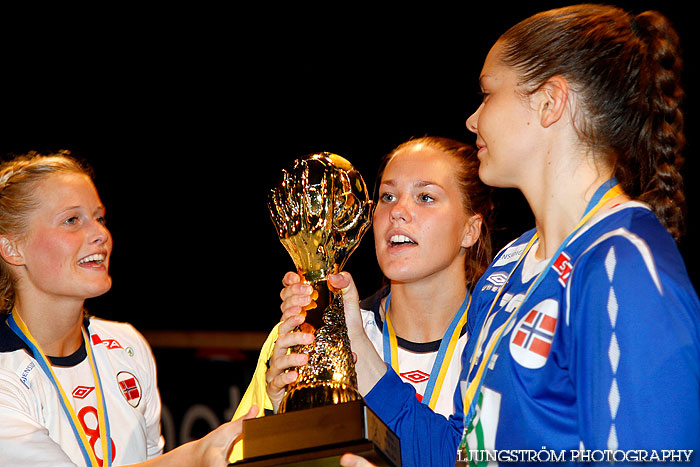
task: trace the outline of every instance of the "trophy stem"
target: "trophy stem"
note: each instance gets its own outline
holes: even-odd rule
[[[306,309],[306,321],[298,328],[303,328],[305,332],[315,332],[315,342],[307,346],[295,346],[292,352],[309,353],[310,357],[308,364],[297,368],[300,375],[298,380],[290,385],[277,412],[283,413],[292,411],[342,403],[361,399],[357,386],[356,375],[345,324],[342,295],[329,289],[325,274],[319,275],[323,278],[310,282],[314,275],[301,273],[307,282],[313,287],[317,295],[313,308]],[[339,269],[335,266],[333,272]]]
[[[331,299],[332,293],[328,286],[327,279],[327,274],[323,271],[315,271],[311,273],[304,273],[300,270],[299,273],[304,278],[304,282],[312,286],[314,290],[314,300],[315,304],[310,307],[305,307],[304,310],[306,313],[305,323],[313,327],[314,331],[320,328],[324,325],[323,317],[324,313],[331,303]],[[337,267],[330,273],[336,273]]]

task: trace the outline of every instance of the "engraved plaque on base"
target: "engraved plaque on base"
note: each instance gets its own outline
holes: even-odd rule
[[[295,411],[243,421],[243,432],[244,460],[232,465],[250,467],[277,466],[338,466],[340,457],[346,453],[354,453],[363,457],[378,466],[396,467],[401,465],[400,456],[400,442],[397,436],[360,400],[345,403]]]

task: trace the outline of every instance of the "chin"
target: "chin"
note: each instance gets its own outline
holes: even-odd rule
[[[87,290],[85,295],[85,299],[98,297],[105,294],[111,289],[112,283],[111,278],[108,280],[101,284],[96,284],[92,287]]]

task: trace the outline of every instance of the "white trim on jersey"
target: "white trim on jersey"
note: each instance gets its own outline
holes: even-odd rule
[[[439,340],[434,350],[427,352],[420,352],[408,350],[399,344],[398,349],[399,369],[401,379],[414,387],[420,401],[424,392],[437,355],[439,344]],[[459,339],[451,359],[439,397],[434,411],[447,418],[455,411],[453,402],[455,389],[459,383],[459,378],[461,370],[461,362],[462,352],[467,341],[468,333],[463,333]],[[373,311],[362,309],[363,324],[365,331],[381,358],[383,358],[383,343],[382,324],[377,322]]]

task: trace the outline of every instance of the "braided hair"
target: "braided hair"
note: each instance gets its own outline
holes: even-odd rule
[[[683,234],[685,201],[680,170],[683,161],[681,152],[685,143],[681,105],[684,93],[680,83],[682,63],[678,36],[667,18],[655,11],[647,11],[635,16],[613,6],[582,4],[542,12],[520,22],[504,33],[500,39],[503,45],[502,62],[519,72],[526,92],[534,92],[550,78],[559,75],[570,81],[578,92],[581,108],[574,118],[574,124],[580,138],[596,154],[602,155],[604,163],[613,168],[616,177],[627,194],[649,204],[661,222],[677,241]]]

